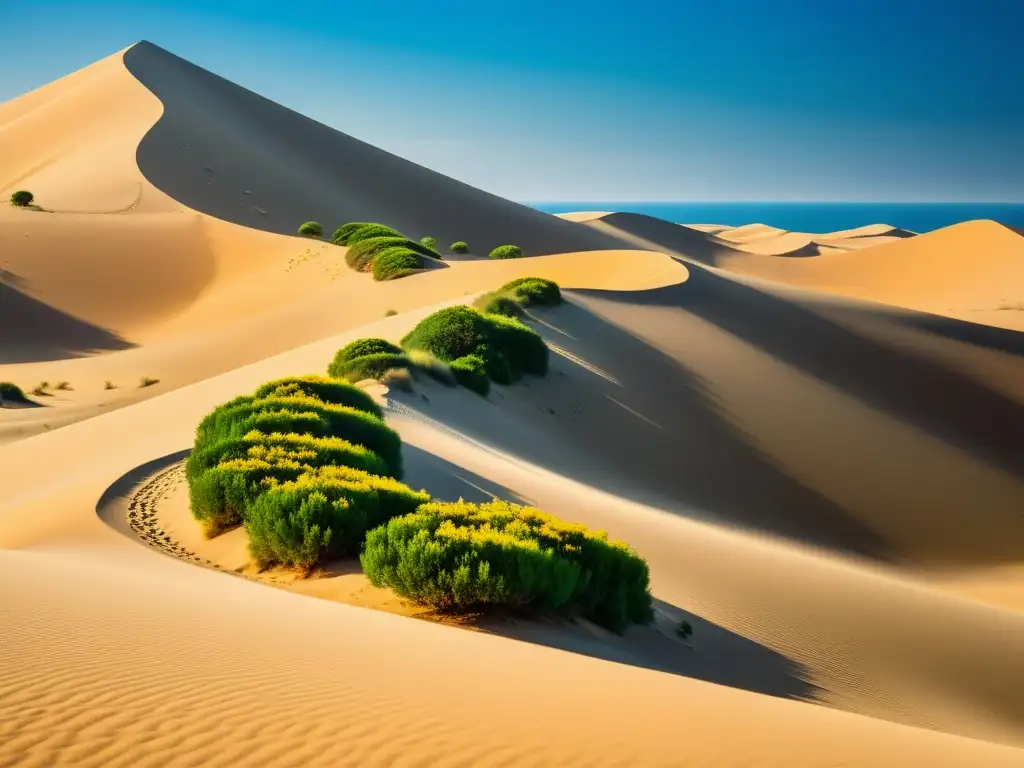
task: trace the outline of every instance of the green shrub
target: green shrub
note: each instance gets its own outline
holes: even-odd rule
[[[421,372],[433,379],[447,386],[457,386],[458,384],[448,364],[428,352],[421,350],[409,350],[410,370],[417,372]]]
[[[401,246],[386,249],[377,254],[373,261],[372,273],[374,280],[379,281],[396,279],[406,276],[422,269],[421,257],[409,249]]]
[[[314,221],[308,221],[299,226],[298,233],[303,236],[313,238],[320,238],[323,233],[323,229],[322,225]]]
[[[344,371],[344,364],[359,357],[377,354],[403,354],[402,348],[382,338],[363,338],[354,341],[337,351],[333,360],[328,369],[328,374],[333,377],[342,378]]]
[[[331,239],[333,243],[339,245],[348,245],[348,238],[356,231],[369,224],[366,222],[352,222],[343,225],[334,231]]]
[[[255,398],[263,398],[274,395],[279,396],[288,396],[300,394],[315,398],[323,402],[338,405],[344,405],[370,414],[383,420],[383,411],[374,401],[372,397],[362,390],[345,383],[319,376],[305,376],[303,377],[291,377],[268,382],[260,386],[255,393]],[[389,345],[394,349],[401,352],[397,346]],[[344,349],[352,348],[352,344]]]
[[[425,247],[430,250],[436,252],[438,247],[438,243],[436,239],[432,237],[426,236],[420,239],[420,243]]]
[[[408,514],[430,499],[426,492],[417,492],[398,482],[345,467],[328,466],[305,474],[293,481],[268,486],[253,502],[245,518],[252,554],[262,566],[275,562],[307,568],[320,559],[357,554],[368,529],[380,525],[394,516]]]
[[[463,305],[443,309],[427,317],[402,340],[402,346],[408,350],[422,349],[449,363],[466,356],[477,356],[483,359],[490,378],[500,383],[511,383],[526,373],[543,376],[547,371],[548,349],[538,334],[517,320],[497,315],[486,315]]]
[[[353,383],[367,379],[381,380],[388,371],[395,369],[407,369],[410,365],[410,359],[404,354],[399,354],[379,353],[381,354],[366,355],[344,363],[339,369],[339,377]]]
[[[520,247],[513,245],[502,245],[492,250],[489,255],[489,258],[494,259],[511,259],[520,258],[523,256],[523,252]]]
[[[499,292],[512,296],[521,304],[527,306],[536,305],[553,306],[562,302],[560,287],[555,282],[541,278],[531,277],[524,277],[512,281],[502,286]]]
[[[214,535],[244,522],[247,510],[261,493],[277,483],[297,479],[307,468],[296,462],[283,460],[272,462],[246,458],[224,461],[207,470],[193,475],[188,481],[192,514],[201,524],[208,535]]]
[[[478,355],[474,354],[457,358],[450,363],[450,368],[459,384],[486,397],[490,387],[490,380],[487,373],[484,359]]]
[[[365,271],[371,268],[373,262],[377,255],[386,249],[397,247],[402,247],[430,258],[439,259],[441,255],[432,251],[421,244],[402,237],[374,237],[354,243],[349,247],[345,257],[347,265],[359,271]]]
[[[469,247],[467,243],[463,241],[457,241],[451,244],[450,249],[453,253],[460,254],[469,254]]]
[[[400,596],[444,609],[464,610],[492,606],[506,606],[543,614],[554,613],[581,615],[620,633],[631,623],[646,623],[653,617],[647,563],[624,543],[609,541],[604,532],[594,532],[530,508],[497,500],[484,504],[434,502],[421,505],[415,513],[395,518],[368,533],[361,560],[365,573],[376,587],[390,587]]]
[[[26,207],[33,203],[34,197],[33,193],[25,190],[19,190],[12,193],[10,200],[11,204],[18,207]]]
[[[8,382],[0,382],[0,403],[7,402],[25,404],[31,403],[22,390],[15,384]]]
[[[516,300],[505,294],[495,292],[484,294],[474,301],[473,307],[486,314],[495,314],[518,318],[524,316],[524,311],[521,304]]]
[[[400,232],[386,225],[374,223],[367,223],[347,235],[345,244],[350,245],[367,239],[379,237],[404,237]]]

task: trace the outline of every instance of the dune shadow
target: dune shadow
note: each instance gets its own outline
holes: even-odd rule
[[[133,468],[122,475],[106,488],[97,502],[95,508],[97,516],[110,527],[136,541],[141,541],[129,525],[125,515],[126,504],[133,491],[154,474],[186,458],[192,450],[188,448],[157,458]]]
[[[525,504],[529,502],[515,492],[505,487],[429,452],[405,442],[402,447],[404,470],[403,482],[414,488],[427,490],[433,499],[443,501],[456,501],[460,498],[473,503],[487,502],[499,498]]]
[[[117,334],[74,317],[25,294],[5,282],[0,282],[0,324],[5,330],[0,346],[0,364],[43,362],[86,356],[97,353],[124,350],[136,346]]]
[[[500,616],[482,616],[472,623],[477,629],[500,636],[590,657],[777,697],[805,701],[815,700],[819,688],[809,681],[806,667],[787,656],[705,619],[661,600],[654,600],[655,620],[648,626],[633,625],[620,636],[585,621],[570,621],[562,619],[522,619]],[[676,633],[683,619],[689,623],[694,632],[688,640],[681,639]]]
[[[861,334],[801,304],[702,269],[693,269],[686,285],[646,291],[634,298],[608,295],[609,300],[681,308],[814,377],[945,441],[979,453],[1013,474],[1024,478],[1024,453],[1020,446],[1020,435],[1024,434],[1024,406],[949,366],[923,356],[905,344],[895,347]],[[902,311],[846,306],[829,309],[853,321],[864,315],[929,332],[937,336],[1021,356],[1024,364],[1024,334],[947,318]]]

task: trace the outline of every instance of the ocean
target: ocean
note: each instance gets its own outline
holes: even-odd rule
[[[967,220],[992,219],[1011,227],[1024,228],[1024,203],[814,203],[736,202],[714,203],[684,202],[552,202],[525,204],[548,213],[560,213],[576,211],[605,211],[641,213],[677,223],[738,225],[760,223],[798,232],[823,233],[882,223],[920,233],[937,229]]]

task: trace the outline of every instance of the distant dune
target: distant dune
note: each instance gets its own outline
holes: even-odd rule
[[[14,382],[42,407],[0,409],[0,765],[416,765],[1017,766],[1024,764],[1024,451],[1024,236],[993,222],[969,222],[920,236],[880,224],[834,233],[795,233],[768,226],[683,225],[625,212],[547,215],[468,187],[296,114],[144,42],[1,106],[0,196],[22,187],[35,192],[37,208],[0,207],[0,382]],[[207,541],[191,516],[180,469],[201,418],[218,404],[277,377],[323,372],[338,347],[363,336],[398,340],[430,313],[529,274],[559,282],[567,302],[529,318],[551,349],[551,372],[481,395],[423,380],[409,393],[372,385],[403,442],[408,481],[440,498],[521,500],[627,540],[650,564],[656,621],[618,637],[585,622],[501,620],[478,631],[436,624],[396,598],[355,601],[342,582],[364,578],[352,562],[308,579],[274,569],[250,581],[244,529]],[[331,229],[349,220],[383,220],[410,235],[469,241],[473,253],[388,283],[347,268],[344,248],[293,234],[309,218]],[[479,257],[503,242],[520,244],[531,257],[497,262]],[[695,628],[688,646],[675,633],[683,619]],[[204,555],[186,563],[183,542]],[[133,525],[146,516],[148,540]]]

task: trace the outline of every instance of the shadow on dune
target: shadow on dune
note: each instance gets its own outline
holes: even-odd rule
[[[531,254],[623,248],[621,240],[486,193],[357,140],[244,89],[144,41],[125,52],[123,61],[130,73],[163,102],[164,113],[138,146],[137,163],[149,182],[189,208],[248,227],[291,235],[303,221],[318,220],[328,232],[348,221],[379,221],[395,227],[411,237],[434,236],[442,243],[467,240],[475,254],[486,254],[497,245],[515,243]]]
[[[747,254],[729,245],[713,235],[651,216],[631,213],[613,213],[582,225],[624,241],[636,248],[665,251],[711,266],[718,265],[724,257]]]
[[[414,488],[427,490],[433,499],[444,501],[456,501],[460,498],[470,502],[478,503],[490,501],[496,497],[522,504],[529,503],[513,491],[454,464],[434,454],[404,442],[402,449],[405,472],[403,482]]]
[[[483,617],[475,623],[476,628],[511,639],[605,660],[777,697],[806,701],[815,700],[819,688],[808,681],[806,667],[776,651],[663,601],[654,600],[656,619],[651,626],[632,626],[620,637],[585,622],[574,623],[562,620],[521,620]],[[685,618],[695,630],[689,644],[676,638],[675,630]]]
[[[135,345],[112,332],[78,319],[21,292],[9,285],[0,282],[0,327],[5,329],[0,345],[0,364],[10,364],[51,361],[85,356],[99,352],[117,351],[131,348]]]

